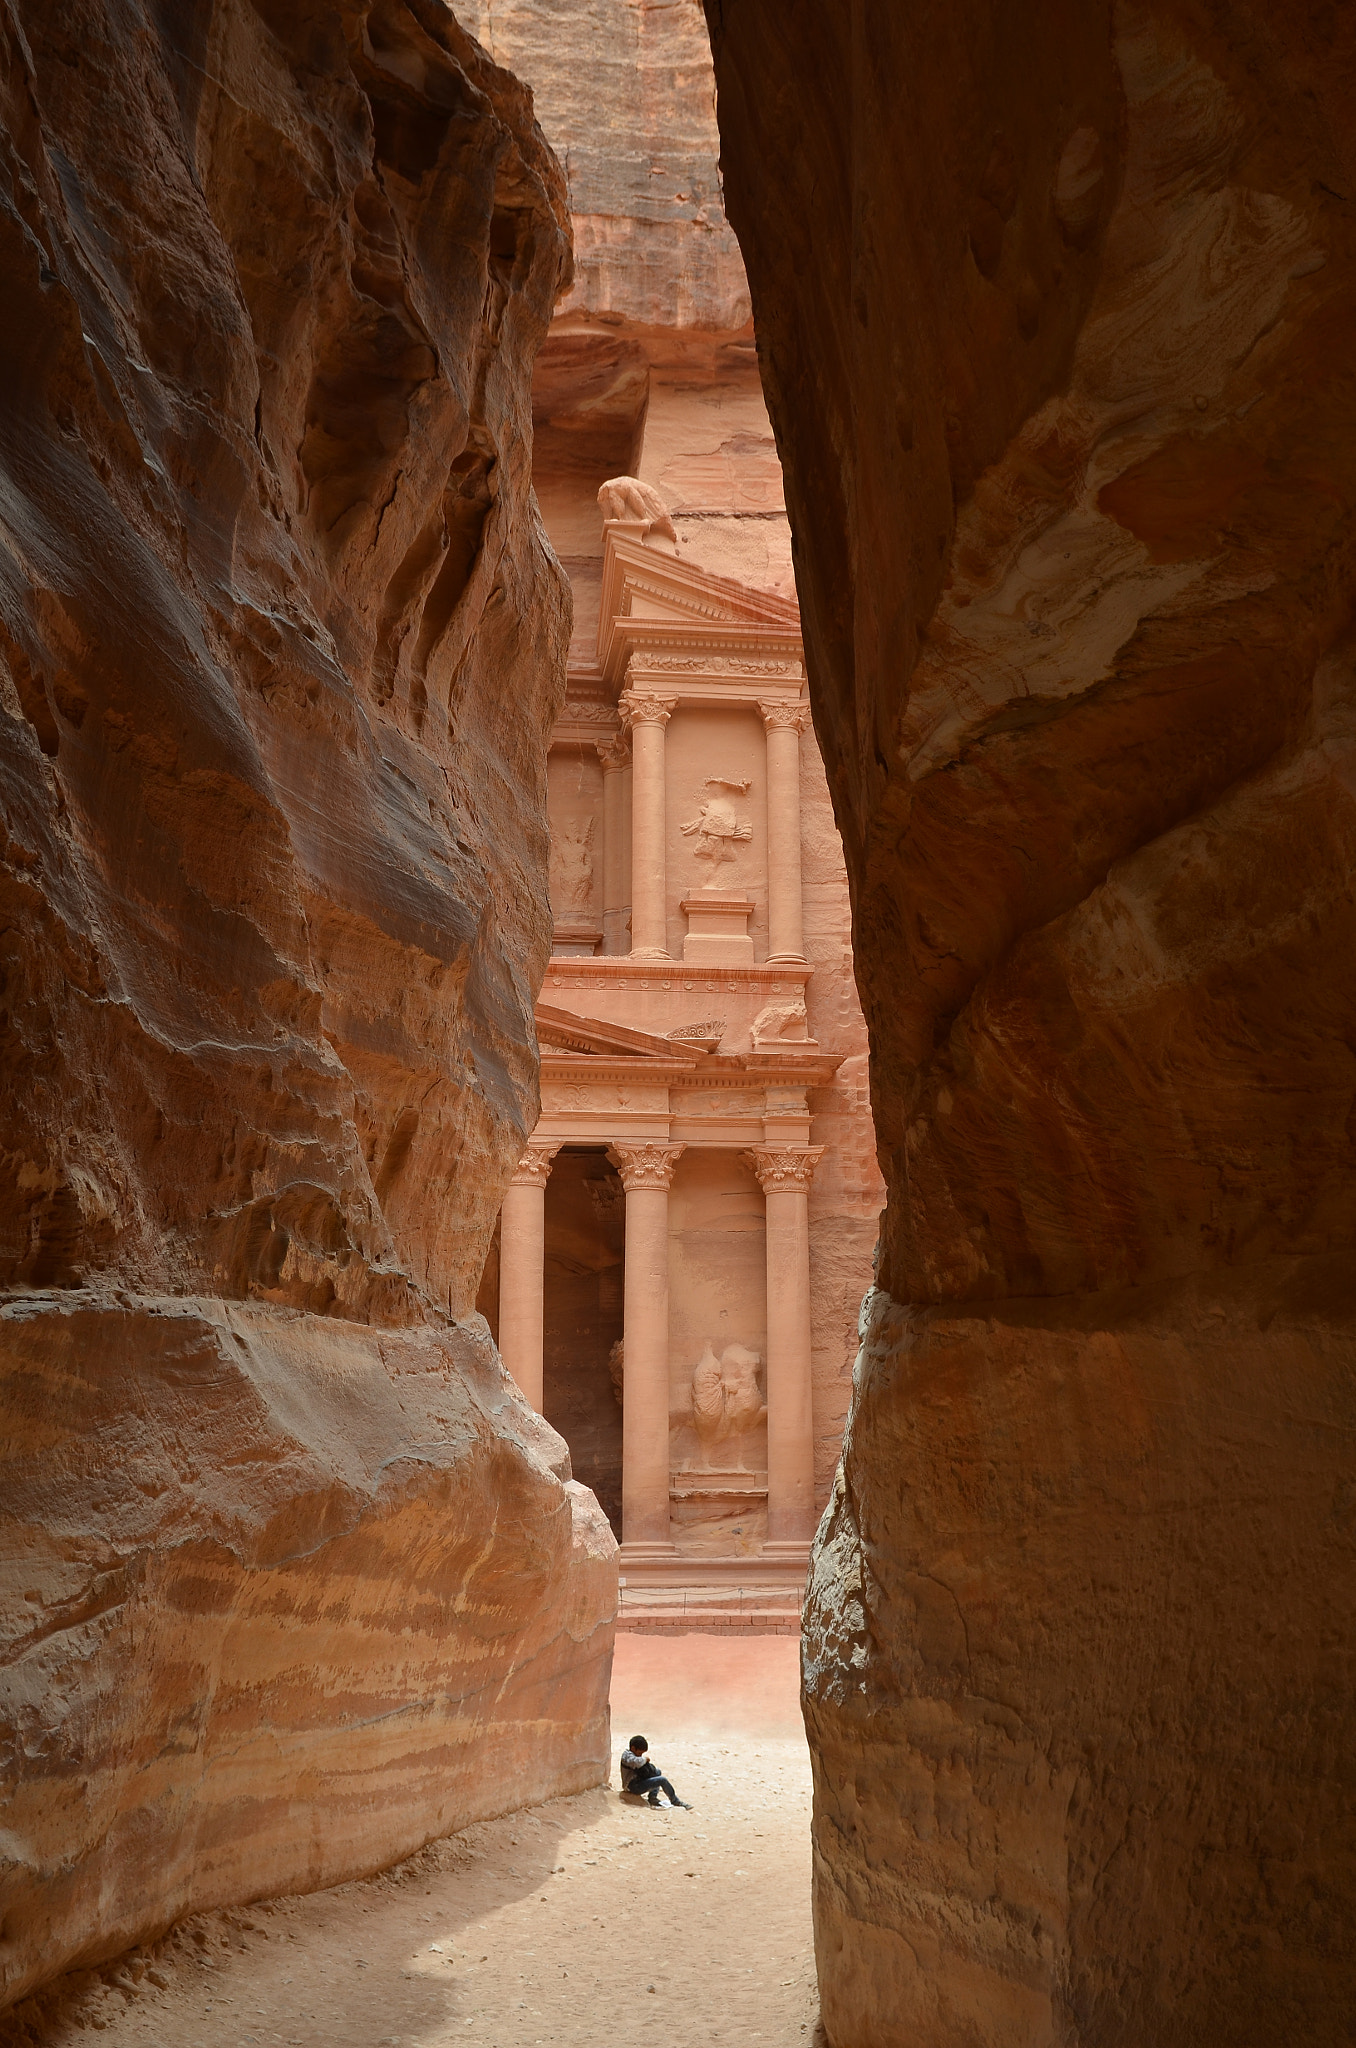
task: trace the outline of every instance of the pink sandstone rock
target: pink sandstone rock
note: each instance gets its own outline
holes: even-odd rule
[[[492,64],[437,0],[190,0],[174,8],[20,2],[0,30],[4,529],[0,551],[1,1263],[6,1290],[0,1356],[2,1998],[149,1934],[182,1912],[368,1871],[474,1815],[592,1782],[604,1769],[614,1547],[589,1497],[571,1491],[559,1441],[522,1407],[471,1309],[500,1193],[538,1111],[531,1009],[547,953],[544,744],[563,692],[570,599],[530,503],[529,375],[570,260],[563,183],[516,80]]]
[[[815,1564],[805,1639],[805,1703],[816,1763],[816,1917],[824,2022],[833,2048],[1130,2048],[1346,2041],[1356,1998],[1353,1658],[1356,1588],[1353,1063],[1356,702],[1351,632],[1356,466],[1349,341],[1356,304],[1356,29],[1348,9],[1231,4],[816,6],[807,0],[710,0],[727,197],[750,273],[766,387],[786,470],[815,715],[846,848],[889,1206],[839,1485]]]

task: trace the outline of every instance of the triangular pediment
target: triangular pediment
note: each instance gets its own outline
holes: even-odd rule
[[[760,623],[799,630],[799,612],[795,601],[730,580],[678,556],[663,540],[643,542],[609,531],[606,558],[613,566],[618,613],[650,611],[684,619],[705,619],[713,623]],[[605,570],[605,589],[609,581]]]
[[[684,1042],[539,1003],[535,1012],[538,1041],[542,1050],[614,1059],[659,1059],[696,1065],[706,1048],[690,1041]]]
[[[640,649],[652,654],[670,643],[688,656],[705,648],[724,659],[747,658],[752,664],[769,656],[799,659],[801,651],[799,611],[795,601],[724,578],[679,557],[664,539],[642,540],[628,523],[610,522],[606,528],[597,658],[603,677],[618,683],[630,654]]]

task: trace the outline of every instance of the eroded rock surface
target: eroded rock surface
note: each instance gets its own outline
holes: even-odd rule
[[[728,201],[749,270],[771,411],[785,465],[818,726],[848,857],[890,1204],[838,1492],[822,1532],[806,1634],[806,1709],[817,1759],[816,1917],[825,2020],[833,2048],[1348,2041],[1353,2005],[1353,1367],[1356,647],[1351,638],[1356,419],[1347,340],[1356,311],[1356,30],[1331,7],[1151,5],[822,9],[805,0],[710,0]]]
[[[500,1194],[537,1110],[531,1009],[546,957],[544,742],[563,693],[570,601],[530,500],[530,367],[570,263],[564,185],[521,91],[434,0],[191,0],[177,6],[19,3],[0,28],[3,506],[0,554],[0,983],[4,1663],[3,1995],[202,1907],[374,1868],[470,1815],[591,1782],[604,1764],[613,1546],[588,1497],[568,1492],[559,1442],[514,1397],[471,1307]]]
[[[464,0],[458,16],[495,56],[531,87],[538,119],[562,163],[570,189],[576,273],[560,315],[598,316],[641,328],[740,331],[750,319],[748,286],[737,242],[725,216],[716,163],[718,146],[709,52],[700,6],[692,0],[577,0],[563,10],[556,0]]]
[[[538,120],[567,173],[576,258],[575,283],[559,306],[534,376],[535,481],[551,537],[572,581],[575,600],[574,665],[591,663],[596,643],[603,543],[597,486],[610,477],[635,474],[659,493],[672,517],[681,553],[714,572],[791,595],[792,575],[779,463],[759,379],[747,280],[721,196],[710,45],[697,0],[505,0],[463,0],[464,23],[531,88]]]

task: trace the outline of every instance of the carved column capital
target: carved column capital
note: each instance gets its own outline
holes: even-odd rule
[[[685,1146],[661,1142],[637,1141],[633,1142],[615,1142],[608,1148],[607,1157],[617,1170],[627,1191],[644,1190],[668,1190],[675,1166]]]
[[[609,741],[597,744],[596,750],[605,774],[622,769],[629,764],[631,757],[631,749],[626,735],[623,731]]]
[[[756,1148],[742,1155],[754,1171],[765,1194],[776,1191],[808,1192],[816,1166],[826,1148],[820,1146],[807,1148],[764,1147]]]
[[[769,701],[759,700],[758,707],[766,730],[790,730],[800,737],[807,729],[810,722],[809,708],[802,704],[780,700]]]
[[[510,1180],[511,1186],[531,1186],[544,1189],[550,1176],[551,1164],[563,1141],[532,1139],[527,1145]]]
[[[677,705],[677,698],[628,687],[620,695],[618,710],[624,727],[628,732],[637,725],[665,726]]]

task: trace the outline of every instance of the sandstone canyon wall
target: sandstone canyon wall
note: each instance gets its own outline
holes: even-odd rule
[[[201,1908],[371,1870],[474,1815],[594,1782],[605,1767],[614,1543],[553,1435],[514,1394],[472,1301],[501,1192],[538,1110],[531,1012],[547,954],[545,741],[563,694],[570,598],[531,499],[530,368],[571,261],[563,182],[520,88],[434,0],[15,1],[0,24],[3,509],[0,513],[1,1411],[0,2002]]]
[[[805,1629],[805,1706],[816,1762],[816,1922],[825,2022],[833,2048],[1346,2043],[1356,2011],[1352,1609],[1356,1580],[1356,1161],[1356,646],[1352,614],[1356,488],[1356,21],[1326,4],[1153,0],[1097,5],[822,8],[807,0],[710,0],[728,205],[748,263],[769,405],[784,460],[818,727],[846,847],[889,1205],[838,1488],[821,1532]]]
[[[567,174],[577,269],[538,361],[534,383],[535,481],[552,541],[570,575],[575,601],[572,663],[588,667],[594,660],[604,546],[597,486],[612,475],[634,473],[657,489],[671,512],[680,551],[705,568],[790,596],[792,577],[780,468],[758,374],[747,279],[721,197],[710,46],[698,0],[584,0],[563,10],[555,0],[465,0],[459,15],[493,54],[532,87],[537,118]]]

